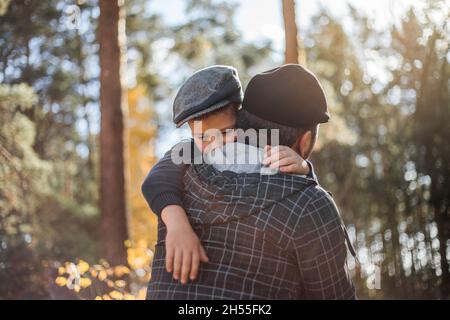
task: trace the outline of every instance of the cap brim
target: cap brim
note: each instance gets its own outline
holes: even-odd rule
[[[191,115],[187,117],[181,121],[176,124],[177,129],[178,128],[188,121],[199,117],[211,112],[215,111],[228,105],[229,104],[233,103],[233,101],[229,100],[224,100],[212,105],[209,107]]]

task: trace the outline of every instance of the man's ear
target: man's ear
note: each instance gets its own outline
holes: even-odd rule
[[[310,149],[312,145],[312,134],[311,130],[307,130],[297,141],[297,147],[302,158],[306,159],[309,155],[310,153]]]

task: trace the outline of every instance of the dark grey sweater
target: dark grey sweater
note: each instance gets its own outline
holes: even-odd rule
[[[152,211],[159,216],[164,208],[169,205],[178,205],[183,206],[184,187],[183,178],[185,172],[189,165],[185,164],[176,165],[171,159],[171,155],[172,149],[170,149],[153,167],[145,179],[141,187],[141,190]],[[191,142],[192,148],[195,148],[193,141]]]

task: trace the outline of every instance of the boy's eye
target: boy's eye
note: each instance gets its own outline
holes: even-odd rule
[[[210,137],[203,135],[198,135],[195,137],[199,140],[206,142],[210,140]]]
[[[215,139],[219,137],[217,136],[211,135],[205,134],[207,135],[199,134],[194,136],[196,137],[195,138],[204,142],[210,142]],[[227,131],[221,131],[220,134],[221,135],[223,140],[225,140],[227,137]]]

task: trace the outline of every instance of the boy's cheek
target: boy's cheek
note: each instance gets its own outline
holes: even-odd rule
[[[194,142],[196,146],[202,153],[209,152],[218,147],[222,147],[225,143],[230,143],[235,142],[237,138],[237,135],[234,131],[233,133],[229,133],[223,136],[222,135],[212,138],[211,141],[205,141],[201,139],[195,138],[194,137]]]
[[[194,142],[196,146],[198,149],[199,150],[203,153],[204,149],[203,151],[204,147],[204,142],[203,144],[202,140],[195,138],[194,137]]]
[[[232,143],[237,141],[237,133],[234,131],[230,132],[228,132],[225,136],[223,143],[223,144],[228,143]]]
[[[204,152],[210,152],[215,149],[219,147],[223,147],[224,144],[229,142],[233,142],[235,140],[232,138],[228,139],[222,136],[216,136],[218,137],[214,137],[212,141],[204,143]]]
[[[218,147],[217,142],[216,144],[213,140],[213,142],[204,142],[203,146],[203,150],[201,151],[205,154],[206,153],[211,153],[212,151],[213,150]]]

